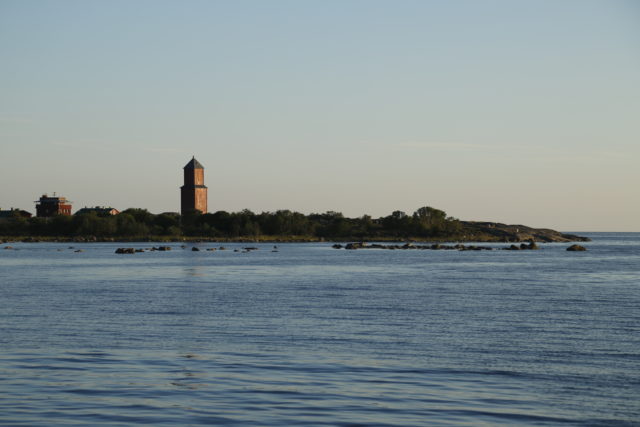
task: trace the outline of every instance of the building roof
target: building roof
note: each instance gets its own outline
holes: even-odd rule
[[[33,215],[32,214],[24,210],[11,208],[11,210],[0,210],[0,218],[12,218],[16,216],[26,217],[30,217]]]
[[[75,213],[76,215],[80,214],[84,214],[94,212],[98,214],[99,215],[115,215],[120,213],[121,212],[116,209],[111,207],[102,207],[99,206],[95,207],[85,207],[80,209]]]
[[[39,200],[35,201],[35,203],[72,203],[71,201],[66,199],[66,197],[58,196],[57,197],[54,192],[54,196],[48,196],[47,194],[43,194],[40,198]]]
[[[184,169],[204,169],[204,167],[201,163],[196,160],[194,156],[193,156],[190,162],[185,165]]]

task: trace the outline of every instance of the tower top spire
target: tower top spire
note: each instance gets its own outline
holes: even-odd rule
[[[194,155],[191,160],[185,165],[184,169],[204,169],[204,166],[194,158],[196,157]]]

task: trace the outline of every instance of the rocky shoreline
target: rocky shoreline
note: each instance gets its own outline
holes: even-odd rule
[[[336,249],[354,250],[359,249],[374,249],[397,250],[448,250],[469,251],[492,250],[500,249],[503,250],[537,250],[541,248],[533,241],[532,241],[518,245],[513,244],[507,247],[501,248],[495,248],[490,246],[458,244],[454,245],[439,244],[425,245],[418,245],[411,243],[407,243],[403,245],[393,244],[395,245],[374,244],[370,244],[363,242],[348,243],[347,245],[335,244],[332,247]]]
[[[387,245],[378,243],[370,244],[363,242],[352,242],[345,245],[335,243],[331,248],[338,249],[352,250],[361,249],[405,250],[447,250],[470,251],[493,250],[508,250],[512,251],[529,250],[539,250],[540,248],[535,241],[531,240],[527,243],[522,243],[519,245],[512,244],[507,247],[498,248],[489,246],[475,245],[467,245],[459,243],[454,245],[439,244],[425,245],[418,245],[411,243],[406,243],[402,245],[396,244]],[[566,251],[587,251],[585,247],[575,244],[568,247]]]
[[[393,237],[369,236],[329,237],[295,236],[266,236],[229,238],[194,236],[169,237],[165,236],[100,237],[94,236],[75,236],[71,237],[57,236],[0,236],[0,243],[22,242],[27,243],[45,242],[62,243],[91,243],[105,242],[110,243],[144,242],[167,243],[301,243],[324,242],[340,242],[347,243],[357,241],[396,242],[400,241],[409,242],[435,243],[440,244],[444,242],[452,243],[479,242],[509,243],[536,242],[548,243],[553,242],[586,242],[592,240],[587,237],[563,233],[548,229],[537,229],[520,225],[509,225],[487,222],[464,222],[465,226],[464,234],[452,236],[442,236],[426,238],[422,237],[401,236]]]
[[[519,245],[512,244],[507,247],[498,248],[490,246],[476,245],[467,245],[460,243],[453,245],[442,244],[420,245],[409,242],[404,244],[389,244],[387,245],[379,243],[353,242],[343,245],[335,242],[332,246],[333,249],[343,249],[347,250],[366,249],[401,250],[454,250],[461,251],[502,250],[518,251],[525,250],[539,250],[540,248],[536,242],[532,240],[527,243],[522,243]],[[121,247],[116,249],[115,254],[133,254],[142,252],[169,251],[173,250],[171,246],[155,246],[150,248],[146,248]],[[587,249],[580,245],[574,244],[565,249],[568,251],[586,251]],[[223,245],[218,248],[212,247],[202,249],[208,251],[227,250]],[[249,252],[260,249],[258,247],[243,247],[241,252]],[[201,251],[200,247],[194,246],[190,250],[196,252]],[[3,249],[8,250],[14,249],[14,246],[4,246]],[[272,252],[278,252],[278,246],[273,246]],[[187,245],[181,245],[181,249],[186,249]],[[234,252],[238,252],[241,250],[235,247]],[[83,252],[80,248],[74,252]],[[75,249],[72,245],[67,249]]]
[[[461,222],[470,235],[477,235],[482,236],[487,240],[476,240],[480,241],[524,242],[527,241],[544,242],[548,243],[553,242],[574,242],[578,241],[582,242],[591,241],[586,237],[563,233],[550,229],[546,229],[534,228],[522,225],[509,225],[500,223],[488,222],[466,221]]]

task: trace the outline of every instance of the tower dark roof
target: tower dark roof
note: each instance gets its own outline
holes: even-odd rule
[[[203,165],[194,158],[196,157],[194,157],[185,165],[184,169],[204,169]]]

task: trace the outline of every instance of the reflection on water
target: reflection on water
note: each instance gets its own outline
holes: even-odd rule
[[[199,266],[190,266],[188,267],[184,267],[183,271],[185,276],[202,277],[205,275],[205,270],[203,267]]]

